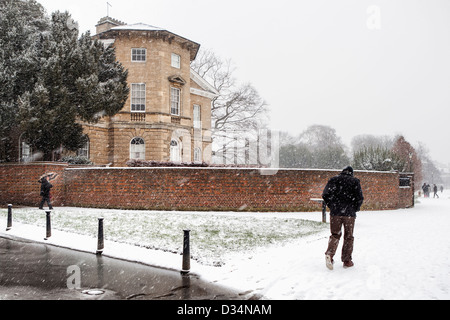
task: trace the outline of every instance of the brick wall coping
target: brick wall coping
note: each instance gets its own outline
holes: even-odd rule
[[[23,162],[21,163],[0,163],[0,166],[24,166],[39,165],[46,166],[50,165],[59,166],[68,166],[69,164],[65,162]]]
[[[332,172],[334,171],[338,173],[342,171],[341,169],[326,169],[304,168],[261,168],[239,167],[182,167],[184,166],[176,167],[177,166],[171,167],[90,167],[83,166],[79,167],[69,167],[65,170],[126,170],[152,170],[157,169],[161,170],[174,169],[204,170],[247,170],[270,171],[315,171]],[[397,171],[386,171],[364,170],[354,170],[355,173],[377,173],[390,174],[397,173]],[[404,174],[413,174],[411,173],[401,173]]]
[[[135,170],[139,170],[158,169],[162,170],[173,169],[208,170],[248,170],[271,171],[317,171],[330,172],[334,171],[339,173],[343,170],[339,169],[330,169],[308,168],[274,168],[242,167],[190,167],[186,166],[156,167],[109,167],[100,166],[78,165],[74,166],[64,162],[60,163],[56,162],[29,162],[25,163],[0,163],[0,166],[12,166],[35,165],[46,165],[67,166],[66,170]],[[379,173],[390,174],[398,172],[396,171],[387,171],[365,170],[354,170],[355,173]],[[412,174],[414,173],[408,172],[403,172],[400,174]]]

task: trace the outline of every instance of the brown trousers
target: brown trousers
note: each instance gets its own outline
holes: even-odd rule
[[[342,225],[344,228],[344,240],[341,257],[342,262],[348,261],[352,261],[352,256],[354,239],[353,234],[354,226],[356,218],[355,217],[341,216],[330,216],[330,227],[331,235],[328,244],[328,248],[325,254],[330,255],[332,259],[336,252],[342,233]]]

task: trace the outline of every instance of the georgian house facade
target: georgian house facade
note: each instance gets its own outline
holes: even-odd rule
[[[113,117],[105,117],[95,124],[83,123],[84,131],[88,138],[88,142],[85,147],[79,150],[78,155],[89,158],[95,165],[124,166],[129,159],[182,162],[211,162],[211,100],[219,94],[215,89],[190,68],[190,63],[196,58],[200,45],[164,29],[140,23],[128,25],[109,17],[104,17],[97,23],[95,37],[104,43],[115,47],[117,60],[128,70],[128,82],[130,93],[123,109]]]

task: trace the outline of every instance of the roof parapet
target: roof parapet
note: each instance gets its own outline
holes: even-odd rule
[[[96,26],[96,33],[98,34],[109,30],[114,27],[125,25],[127,24],[123,22],[108,16],[105,17],[101,18],[98,22]]]

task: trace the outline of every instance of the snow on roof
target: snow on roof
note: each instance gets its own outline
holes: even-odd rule
[[[161,28],[147,24],[143,23],[137,23],[133,24],[129,24],[117,25],[109,29],[99,32],[99,34],[106,34],[109,30],[116,31],[126,31],[124,30],[131,31],[162,31],[165,33],[169,33],[175,36],[183,42],[188,45],[187,47],[191,53],[191,62],[195,59],[199,49],[200,45],[193,41],[178,35],[166,29]]]
[[[217,90],[204,79],[194,70],[191,67],[190,77],[193,81],[199,85],[203,90],[195,89],[197,88],[192,88],[190,89],[191,93],[203,96],[205,96],[212,99],[216,97],[220,94]]]
[[[134,23],[136,24],[132,24],[122,25],[111,28],[111,30],[133,30],[152,31],[166,31],[166,29],[164,29],[154,26],[142,23]]]

